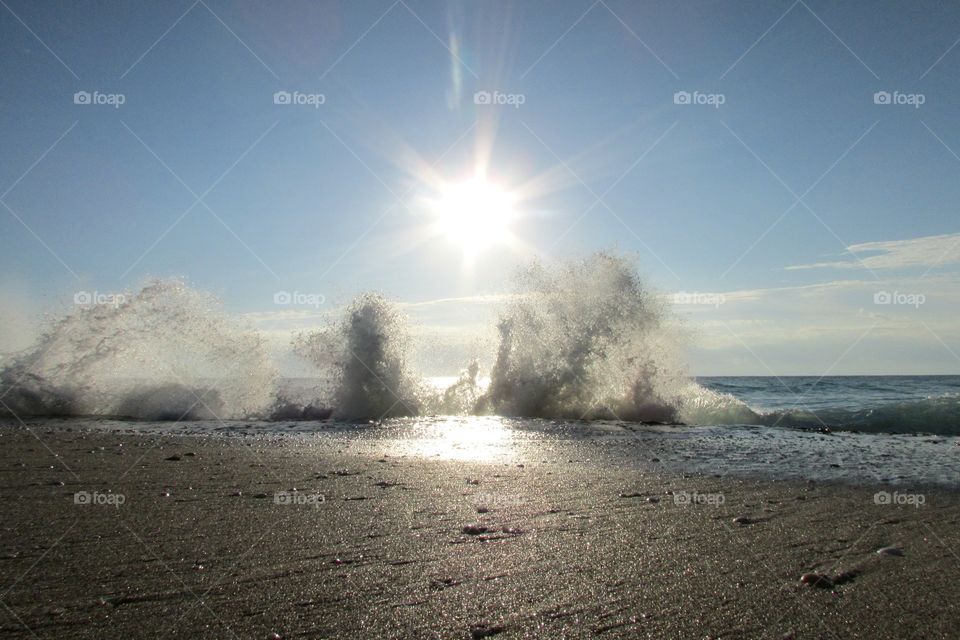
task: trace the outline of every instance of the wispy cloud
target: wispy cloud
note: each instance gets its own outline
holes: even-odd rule
[[[924,268],[928,270],[943,266],[960,264],[960,233],[955,233],[900,240],[862,243],[849,246],[847,250],[851,255],[850,259],[845,260],[788,266],[786,270],[818,269],[822,268],[888,270],[912,268]]]
[[[700,375],[768,375],[770,368],[782,375],[818,375],[829,369],[833,374],[957,373],[957,362],[949,350],[960,350],[960,329],[955,321],[960,311],[960,275],[954,270],[927,273],[891,273],[879,282],[871,278],[836,280],[806,285],[723,292],[720,305],[693,304],[675,305],[674,310],[689,323],[691,338],[687,352],[692,371]],[[831,369],[839,354],[846,354],[842,361]]]
[[[465,304],[478,305],[492,305],[506,303],[523,297],[518,294],[500,293],[498,294],[487,294],[459,297],[442,298],[424,301],[414,302],[402,302],[397,304],[402,308],[411,309],[416,308],[447,305],[461,305]]]

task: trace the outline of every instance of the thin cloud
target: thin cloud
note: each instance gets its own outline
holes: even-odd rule
[[[849,246],[847,250],[853,257],[847,260],[788,266],[785,270],[799,270],[829,268],[846,269],[867,268],[873,270],[891,270],[911,268],[925,268],[929,270],[943,266],[960,264],[960,233],[955,233],[900,240],[862,243]]]

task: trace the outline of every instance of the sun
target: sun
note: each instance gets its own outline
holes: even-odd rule
[[[511,243],[512,238],[511,225],[517,216],[515,197],[505,190],[483,178],[476,177],[468,180],[443,186],[431,207],[436,218],[437,230],[450,241],[460,246],[466,255],[472,256],[487,248]]]

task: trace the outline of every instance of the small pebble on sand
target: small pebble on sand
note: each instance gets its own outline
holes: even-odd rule
[[[877,554],[883,556],[896,556],[900,557],[904,556],[904,552],[900,548],[894,547],[883,547],[876,551]]]
[[[477,524],[471,524],[463,527],[462,532],[468,535],[478,535],[489,532],[489,530],[487,527]]]
[[[477,625],[471,628],[471,638],[474,640],[479,640],[502,633],[505,629],[503,626],[491,626],[483,624],[481,625]]]
[[[807,573],[802,575],[800,579],[801,583],[811,586],[823,588],[830,588],[834,585],[832,579],[828,576],[822,574],[812,573]]]

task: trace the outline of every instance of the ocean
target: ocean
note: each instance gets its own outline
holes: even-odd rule
[[[898,433],[927,433],[960,436],[960,375],[896,376],[783,376],[705,377],[695,378],[698,384],[720,394],[728,394],[740,401],[756,415],[756,420],[746,419],[744,423],[818,429],[823,428]]]

